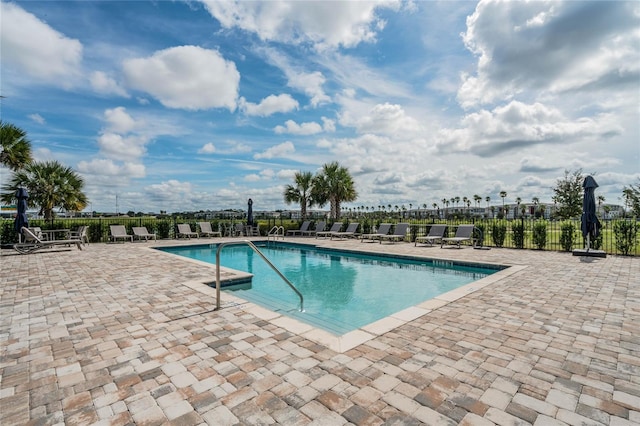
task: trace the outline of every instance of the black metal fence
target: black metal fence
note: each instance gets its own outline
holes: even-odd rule
[[[454,220],[385,218],[371,216],[355,218],[342,217],[345,229],[349,222],[360,222],[359,233],[370,233],[382,223],[410,222],[408,239],[412,241],[418,236],[426,235],[432,224],[449,224],[448,233],[452,236],[456,225],[465,224],[474,224],[477,228],[475,239],[481,239],[484,246],[524,249],[533,249],[559,251],[571,251],[585,246],[578,220],[556,221],[526,218],[522,219],[507,220],[478,218]],[[149,217],[100,217],[98,218],[57,218],[52,220],[34,219],[29,221],[30,226],[40,226],[43,230],[58,229],[72,229],[81,225],[88,225],[88,234],[90,242],[107,242],[110,234],[109,225],[125,225],[128,233],[132,234],[132,227],[145,226],[149,232],[156,233],[159,239],[169,239],[176,238],[178,223],[188,223],[193,230],[197,230],[197,223],[203,219],[187,219],[176,217],[159,218]],[[640,255],[640,222],[635,219],[616,219],[602,222],[602,232],[597,240],[589,243],[592,248],[600,249],[610,254]],[[284,218],[266,218],[258,221],[261,235],[265,235],[274,226],[282,226],[286,229],[297,229],[301,222]],[[11,244],[17,242],[17,234],[13,228],[13,219],[1,219],[0,224],[0,241],[4,244]],[[210,220],[213,230],[223,230],[232,227],[239,220]]]

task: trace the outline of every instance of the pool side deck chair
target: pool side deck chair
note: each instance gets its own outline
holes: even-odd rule
[[[43,240],[29,229],[22,226],[21,231],[25,238],[28,242],[14,244],[13,248],[20,254],[26,254],[34,252],[38,250],[50,248],[57,246],[68,246],[75,245],[80,250],[82,250],[82,241],[79,239],[57,240]]]
[[[146,242],[150,239],[156,240],[158,236],[154,233],[149,233],[146,227],[142,226],[144,227],[132,227],[132,228],[134,239],[142,240],[143,238]]]
[[[177,231],[176,236],[177,238],[184,237],[189,238],[194,237],[199,238],[199,234],[196,232],[192,231],[189,224],[185,223],[183,224],[179,224],[177,225],[178,229],[178,233]]]
[[[441,240],[441,248],[446,244],[456,245],[457,248],[461,248],[461,243],[468,241],[473,244],[473,237],[474,225],[459,225],[454,236],[455,237],[443,238]]]
[[[110,225],[110,239],[114,242],[118,240],[119,239],[129,239],[132,243],[133,241],[133,236],[129,234],[127,234],[126,229],[124,225]]]
[[[378,238],[381,245],[383,241],[387,241],[391,242],[400,241],[404,241],[406,237],[408,228],[409,228],[409,223],[397,223],[392,234],[382,235]]]
[[[207,236],[216,236],[221,237],[222,235],[221,231],[213,231],[210,222],[198,222],[198,225],[200,229],[200,235]]]
[[[342,230],[343,223],[341,222],[335,222],[328,231],[324,231],[316,232],[316,239],[320,237],[329,237],[334,233],[339,232],[341,228]]]
[[[302,236],[315,236],[318,232],[322,232],[325,230],[326,226],[326,222],[322,221],[320,221],[316,223],[315,229],[302,232]]]
[[[382,235],[387,235],[389,232],[391,228],[392,224],[390,223],[381,223],[376,233],[364,234],[360,235],[361,241],[362,242],[364,242],[364,240],[370,240],[370,242],[373,242],[378,239]]]
[[[330,238],[332,241],[334,237],[339,239],[348,238],[354,238],[358,236],[357,231],[359,226],[359,222],[354,222],[349,224],[345,232],[335,232],[331,234]]]
[[[304,221],[298,230],[288,230],[286,234],[290,236],[302,235],[302,233],[308,231],[308,229],[311,223],[311,221]]]
[[[434,242],[439,241],[443,238],[447,227],[447,225],[432,225],[427,235],[418,237],[415,240],[414,246],[417,246],[418,243],[428,244],[429,246],[433,246]]]

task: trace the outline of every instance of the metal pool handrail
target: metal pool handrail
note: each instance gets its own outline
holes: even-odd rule
[[[271,236],[272,236],[274,237],[274,241],[277,240],[278,236],[281,236],[284,241],[285,230],[283,226],[273,226],[269,232],[268,233],[268,240],[269,242]]]
[[[300,298],[300,311],[304,312],[303,303],[303,296],[299,291],[277,268],[250,240],[241,240],[239,241],[232,241],[219,243],[216,253],[216,310],[220,310],[220,290],[221,286],[220,273],[220,253],[223,247],[230,245],[237,245],[246,244],[264,260],[285,282]]]

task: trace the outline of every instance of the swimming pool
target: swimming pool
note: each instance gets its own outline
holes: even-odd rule
[[[503,268],[499,266],[456,263],[449,261],[367,254],[329,249],[294,243],[254,242],[265,255],[298,289],[304,295],[304,312],[299,312],[299,298],[267,264],[249,246],[227,246],[221,252],[221,266],[254,274],[250,285],[242,285],[224,288],[234,292],[241,298],[289,316],[334,334],[340,335],[359,328],[404,309],[485,277]],[[202,245],[158,248],[167,252],[215,264],[217,245]]]

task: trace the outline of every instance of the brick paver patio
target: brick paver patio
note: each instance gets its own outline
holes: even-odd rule
[[[223,309],[215,312],[215,293],[200,283],[212,281],[215,268],[148,249],[152,243],[92,244],[82,250],[17,255],[5,249],[0,260],[0,425],[94,424],[187,425],[281,424],[288,425],[416,425],[640,425],[640,258],[612,256],[585,263],[567,253],[501,249],[482,250],[415,247],[411,244],[363,244],[356,241],[306,240],[321,245],[520,266],[515,271],[450,303],[438,303],[401,325],[341,352],[295,332],[250,303],[242,303],[223,292]]]

